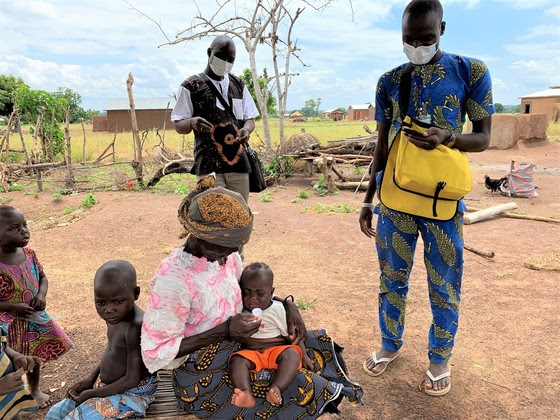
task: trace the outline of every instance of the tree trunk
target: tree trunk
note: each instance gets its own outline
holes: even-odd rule
[[[50,162],[54,161],[54,154],[53,139],[54,135],[55,115],[55,108],[53,107],[51,119],[51,127],[50,134],[48,142],[48,148],[47,146],[48,152],[48,159]]]
[[[139,136],[138,127],[135,110],[135,105],[132,91],[132,87],[134,80],[132,73],[129,73],[126,83],[127,83],[127,88],[129,100],[132,130],[134,141],[135,146],[134,151],[135,151],[134,156],[135,155],[132,165],[136,174],[136,178],[140,184],[143,184],[143,177],[142,172],[143,168],[142,155],[142,144]]]
[[[261,114],[265,139],[265,151],[268,156],[271,156],[273,154],[270,130],[270,125],[266,102],[264,100],[263,94],[260,88],[259,82],[257,74],[255,54],[255,48],[248,43],[246,43],[246,48],[249,54],[250,65],[255,93],[257,100],[258,105],[261,111]],[[266,90],[266,84],[265,87]]]
[[[86,136],[85,129],[83,121],[83,118],[80,118],[83,134],[83,139],[82,158],[82,164],[85,164],[86,160]]]
[[[26,161],[28,165],[32,165],[31,159],[28,152],[26,147],[24,138],[21,127],[21,122],[20,118],[19,113],[19,111],[16,117],[17,119],[18,129],[23,151],[26,157]]]
[[[66,111],[65,126],[64,128],[66,144],[67,154],[66,162],[67,168],[66,189],[73,189],[75,185],[75,181],[72,166],[71,141],[69,130],[70,108],[67,108]]]

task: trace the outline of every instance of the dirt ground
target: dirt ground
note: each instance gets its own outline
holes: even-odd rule
[[[309,328],[324,328],[345,348],[344,355],[351,371],[349,375],[364,388],[364,406],[341,404],[342,419],[407,418],[527,418],[540,419],[560,417],[560,319],[558,311],[560,273],[528,270],[523,263],[529,259],[550,257],[560,252],[560,225],[501,217],[464,227],[465,244],[496,252],[492,261],[466,251],[459,332],[451,364],[453,388],[445,398],[432,398],[416,390],[427,366],[427,334],[431,319],[421,245],[417,247],[416,264],[412,274],[407,310],[404,354],[381,377],[373,378],[362,372],[363,359],[380,343],[376,307],[379,269],[376,262],[374,243],[360,232],[357,213],[325,214],[304,210],[319,203],[326,205],[343,203],[359,207],[364,194],[345,191],[331,197],[319,197],[312,193],[310,179],[293,178],[284,185],[270,189],[271,202],[262,202],[257,195],[252,195],[249,203],[255,213],[255,229],[246,249],[246,262],[265,261],[275,270],[277,294],[293,294],[311,305],[303,314]],[[43,193],[38,198],[18,192],[9,194],[11,204],[21,209],[30,221],[31,241],[50,281],[47,308],[74,341],[76,349],[44,368],[43,387],[60,399],[70,384],[82,377],[97,363],[106,341],[104,324],[97,316],[93,306],[92,281],[95,270],[108,259],[128,259],[136,267],[142,291],[139,305],[144,308],[150,291],[149,281],[160,261],[171,248],[180,244],[176,210],[182,197],[178,195],[158,195],[147,192],[95,193],[101,202],[90,209],[69,216],[61,216],[63,207],[80,204],[84,194],[65,197],[61,203],[53,203],[51,193]],[[471,156],[475,186],[465,203],[478,208],[514,200],[488,192],[483,186],[483,176],[502,177],[513,159],[538,165],[534,175],[540,196],[534,199],[516,199],[521,213],[560,219],[560,143],[543,143],[535,146],[505,151],[489,151]],[[293,204],[292,199],[304,188],[311,192],[308,199]]]

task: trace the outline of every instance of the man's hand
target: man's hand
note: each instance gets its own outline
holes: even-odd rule
[[[191,120],[191,126],[193,130],[204,133],[210,133],[213,127],[213,125],[203,118],[201,117],[193,117]]]
[[[36,311],[40,311],[45,310],[46,306],[46,296],[45,296],[38,292],[37,296],[34,297],[30,303],[30,306],[34,308]]]
[[[4,395],[9,393],[18,391],[22,387],[23,383],[22,377],[25,373],[24,368],[20,368],[15,372],[13,372],[4,376],[4,377],[0,378],[0,395]]]
[[[250,136],[250,131],[245,128],[241,128],[238,132],[237,139],[240,143],[244,143],[248,141]]]
[[[22,318],[27,318],[31,317],[34,313],[35,311],[33,307],[27,304],[23,303],[14,303],[11,312],[15,315]]]
[[[360,228],[361,230],[367,237],[372,238],[376,236],[376,232],[372,225],[372,209],[365,207],[361,209],[359,218]]]
[[[418,136],[411,134],[405,134],[409,139],[411,143],[418,147],[428,150],[433,150],[439,145],[448,140],[450,136],[450,132],[436,127],[430,127],[429,129],[421,133],[423,135]]]

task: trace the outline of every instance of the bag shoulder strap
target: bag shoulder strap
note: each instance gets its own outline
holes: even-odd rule
[[[223,96],[218,90],[214,84],[205,73],[200,73],[199,75],[206,83],[210,89],[218,99],[224,108],[231,118],[235,121],[236,125],[239,125],[238,120],[235,116],[231,107],[227,102]]]
[[[403,121],[408,111],[409,102],[410,98],[411,78],[413,67],[412,63],[408,62],[403,69],[400,81],[399,90],[399,105],[401,117]]]

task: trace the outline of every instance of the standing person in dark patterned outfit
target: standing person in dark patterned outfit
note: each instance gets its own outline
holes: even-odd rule
[[[442,6],[438,0],[412,0],[405,8],[402,19],[402,38],[405,53],[412,64],[410,98],[407,109],[399,110],[399,90],[405,68],[411,67],[404,64],[382,75],[378,83],[376,93],[376,116],[379,138],[375,152],[373,167],[375,175],[371,177],[360,215],[360,228],[367,237],[376,237],[377,254],[381,270],[379,300],[379,319],[382,346],[367,357],[363,364],[364,370],[371,376],[380,376],[390,363],[398,357],[403,341],[406,297],[416,243],[420,232],[424,242],[424,259],[428,275],[429,292],[433,319],[429,334],[429,368],[420,388],[429,395],[445,395],[451,388],[449,362],[457,329],[463,261],[462,217],[465,207],[461,199],[451,220],[437,220],[406,213],[389,208],[382,202],[373,210],[378,216],[376,229],[372,228],[372,200],[377,187],[392,182],[392,175],[383,177],[391,146],[403,127],[402,114],[412,117],[428,128],[420,134],[407,134],[408,140],[417,147],[429,150],[445,146],[467,152],[481,152],[489,146],[493,107],[490,75],[485,64],[479,60],[442,52],[439,48],[439,41],[445,30]],[[462,134],[466,113],[473,122],[473,132]]]
[[[203,73],[189,77],[179,88],[177,101],[171,116],[177,132],[181,134],[187,134],[194,130],[195,140],[195,164],[191,172],[199,177],[216,172],[216,186],[221,186],[241,194],[247,203],[249,195],[249,172],[250,168],[244,145],[248,140],[255,127],[254,119],[260,115],[247,88],[239,78],[229,73],[236,58],[236,49],[232,39],[225,35],[215,37],[207,51],[208,64]],[[208,83],[212,83],[230,106],[237,121],[233,121],[231,114],[225,110]]]

